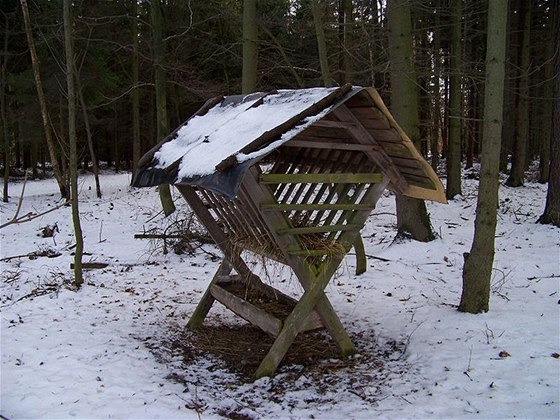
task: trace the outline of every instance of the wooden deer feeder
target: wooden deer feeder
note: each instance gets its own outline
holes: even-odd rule
[[[405,196],[445,202],[445,195],[440,180],[393,118],[374,89],[346,85],[342,87],[276,91],[210,99],[203,107],[159,144],[142,157],[132,185],[139,187],[172,184],[176,186],[224,254],[224,258],[188,323],[189,327],[200,326],[215,300],[276,338],[255,374],[256,378],[272,375],[299,332],[320,327],[326,328],[345,357],[356,350],[323,290],[352,246],[359,251],[361,242],[360,232],[385,187]],[[303,287],[304,293],[297,301],[266,284],[248,268],[241,254],[246,250],[288,265]],[[247,298],[249,290],[290,306],[289,315],[283,319],[257,306]]]

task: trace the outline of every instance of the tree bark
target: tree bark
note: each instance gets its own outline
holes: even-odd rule
[[[47,106],[40,74],[40,65],[36,51],[33,37],[31,24],[28,7],[27,0],[20,0],[24,19],[24,23],[27,40],[30,52],[33,71],[38,97],[45,136],[55,179],[57,181],[60,193],[62,198],[68,198],[68,192],[67,181],[64,176],[57,154],[57,148],[52,136],[49,119]]]
[[[159,141],[165,137],[169,132],[167,112],[166,81],[165,71],[163,67],[163,62],[165,54],[165,50],[162,33],[163,29],[161,4],[161,0],[152,0],[151,3],[154,56],[155,63],[155,82],[156,98],[157,120],[157,137]],[[167,183],[158,186],[160,199],[165,216],[168,216],[175,211],[175,206],[171,194],[170,187]]]
[[[526,152],[529,133],[529,77],[530,55],[530,33],[531,11],[531,3],[524,0],[519,0],[520,7],[518,12],[520,21],[519,30],[521,35],[518,83],[518,94],[516,112],[513,158],[510,174],[506,181],[506,185],[512,187],[516,187],[524,185],[524,176],[526,161]]]
[[[257,81],[258,44],[257,8],[257,0],[243,0],[243,55],[242,78],[242,93],[247,94],[256,91]]]
[[[452,26],[452,35],[450,57],[450,81],[449,104],[449,132],[447,154],[447,178],[446,195],[447,199],[452,199],[457,195],[461,195],[461,104],[462,99],[461,86],[461,17],[462,11],[461,4],[462,0],[451,0]]]
[[[88,148],[90,156],[92,162],[92,166],[96,187],[96,192],[97,198],[101,198],[102,196],[99,177],[99,167],[94,148],[93,143],[92,133],[89,121],[86,104],[84,99],[82,90],[79,88],[78,94],[79,100],[83,115],[86,133]]]
[[[2,123],[3,147],[3,162],[4,166],[3,183],[3,202],[9,202],[9,184],[10,162],[10,144],[7,118],[6,113],[7,113],[6,104],[6,92],[7,88],[6,77],[8,54],[9,22],[7,14],[5,17],[5,26],[3,52],[3,58],[0,69],[0,115]]]
[[[466,254],[463,270],[463,287],[459,311],[473,313],[488,312],[489,306],[491,276],[495,250],[494,246],[497,217],[499,178],[499,164],[503,110],[507,16],[508,0],[494,0],[489,2],[488,15],[486,68],[486,82],[483,131],[481,159],[481,171],[476,213],[474,238],[470,253]]]
[[[70,0],[63,0],[64,43],[65,47],[68,111],[68,129],[70,154],[69,158],[71,198],[72,217],[76,242],[74,262],[74,285],[79,288],[83,283],[82,266],[83,244],[83,239],[79,211],[78,188],[78,175],[77,171],[78,167],[76,131],[76,106],[75,83],[75,72],[72,35],[72,20],[70,6]]]
[[[137,0],[132,0],[132,24],[131,28],[132,38],[132,78],[133,88],[131,100],[132,100],[132,112],[133,134],[133,155],[132,159],[133,163],[133,173],[135,173],[138,168],[138,163],[141,157],[140,121],[140,114],[139,81],[139,68],[138,45],[138,4]]]
[[[330,87],[333,85],[328,62],[327,50],[324,30],[322,16],[321,4],[320,0],[312,0],[312,7],[313,17],[317,41],[317,45],[322,79],[325,87]]]
[[[544,85],[543,94],[543,127],[540,151],[539,182],[544,183],[548,182],[550,178],[550,150],[553,132],[554,98],[551,98],[551,92],[555,92],[555,68],[558,73],[558,66],[553,58],[558,54],[558,47],[556,41],[556,34],[559,29],[556,22],[558,13],[558,2],[552,2],[551,12],[551,16],[548,33],[549,36],[546,56],[548,61],[545,65],[544,80],[547,81]]]
[[[556,48],[555,59],[555,66],[556,72],[554,94],[554,102],[552,135],[550,148],[551,154],[549,179],[546,203],[544,212],[539,219],[539,223],[550,224],[560,227],[560,71],[560,7],[555,7],[555,44]]]
[[[441,44],[441,30],[439,30],[434,32],[434,48],[433,52],[434,68],[433,108],[432,118],[433,120],[433,132],[432,132],[430,149],[431,153],[431,165],[435,172],[437,171],[439,160],[439,147],[441,135],[441,91],[440,87],[441,67],[441,58],[440,54]],[[435,21],[435,27],[440,29],[441,19],[441,2],[439,0],[436,2]]]
[[[350,53],[352,44],[351,40],[353,32],[353,17],[352,19],[353,11],[353,7],[352,0],[342,0],[343,22],[343,79],[344,83],[352,83],[352,57]]]
[[[389,33],[389,46],[391,89],[392,93],[391,100],[392,112],[396,120],[419,149],[419,131],[418,96],[415,72],[413,66],[412,25],[411,21],[410,4],[409,0],[388,0],[387,5],[387,17]],[[435,237],[424,201],[399,195],[396,197],[398,237],[409,238],[425,242],[433,240]]]

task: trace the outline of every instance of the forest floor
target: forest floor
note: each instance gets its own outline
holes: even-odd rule
[[[293,347],[275,377],[252,382],[247,378],[256,354],[266,348],[267,339],[218,304],[213,307],[202,332],[184,331],[185,324],[218,265],[220,253],[214,245],[134,239],[134,234],[156,229],[169,231],[194,222],[186,218],[186,206],[178,199],[179,211],[168,219],[162,218],[155,189],[130,189],[130,174],[105,174],[100,178],[104,196],[97,200],[90,175],[81,177],[80,205],[85,241],[85,261],[107,264],[104,268],[85,271],[86,283],[78,292],[71,287],[73,231],[69,207],[63,207],[28,222],[7,226],[0,230],[1,252],[1,368],[0,413],[3,418],[323,418],[327,419],[376,418],[559,418],[560,342],[560,229],[534,223],[544,208],[546,186],[534,183],[514,189],[501,186],[490,312],[476,316],[457,312],[462,283],[463,253],[469,251],[473,233],[477,181],[465,178],[464,195],[446,205],[427,203],[438,239],[429,243],[394,242],[396,220],[393,195],[385,193],[363,231],[369,270],[360,276],[354,276],[355,260],[350,254],[326,291],[357,347],[358,355],[341,362],[326,337],[304,337]],[[60,202],[53,180],[27,181],[20,215],[52,209]],[[253,259],[252,266],[269,283],[296,297],[302,292],[295,278],[278,266]],[[10,183],[11,202],[1,204],[2,224],[14,216],[23,182]]]

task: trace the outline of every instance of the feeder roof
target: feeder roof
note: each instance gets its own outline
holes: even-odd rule
[[[142,187],[164,184],[184,184],[199,185],[231,198],[235,196],[240,183],[247,169],[268,154],[294,138],[317,122],[326,117],[335,109],[357,95],[354,100],[367,102],[364,109],[384,113],[395,134],[390,142],[398,141],[422,170],[422,174],[429,182],[424,182],[422,187],[408,185],[399,192],[409,196],[445,202],[443,188],[437,176],[419,154],[410,140],[392,118],[374,89],[346,85],[339,88],[316,88],[278,91],[212,98],[196,113],[144,156],[139,163],[139,170],[133,181],[133,186]]]

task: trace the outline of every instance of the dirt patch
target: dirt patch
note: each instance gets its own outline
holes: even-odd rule
[[[177,344],[182,347],[185,364],[195,363],[197,359],[209,354],[222,361],[228,370],[237,374],[245,381],[252,381],[256,370],[274,342],[274,338],[252,325],[244,325],[240,326],[205,326],[192,330],[185,330],[183,337]],[[339,359],[339,350],[327,333],[320,331],[313,331],[299,334],[283,359],[280,367],[292,365],[311,366],[322,360]]]

